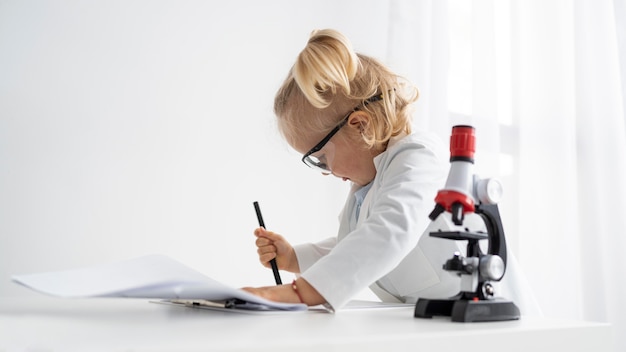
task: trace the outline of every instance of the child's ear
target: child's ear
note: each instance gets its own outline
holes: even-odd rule
[[[348,123],[349,127],[354,129],[360,133],[362,133],[367,127],[370,121],[371,116],[367,112],[361,111],[356,111],[349,116]]]

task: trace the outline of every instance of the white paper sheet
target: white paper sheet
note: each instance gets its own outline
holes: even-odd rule
[[[164,255],[150,255],[126,261],[86,268],[63,271],[20,275],[12,276],[13,281],[37,291],[50,295],[67,298],[114,297],[171,299],[189,299],[226,300],[235,298],[249,302],[256,303],[271,309],[282,310],[306,310],[307,306],[303,304],[292,304],[273,302],[239,289],[232,288],[218,282]]]

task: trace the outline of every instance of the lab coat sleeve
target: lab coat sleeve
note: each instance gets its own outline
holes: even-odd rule
[[[331,251],[302,273],[302,277],[308,281],[326,300],[335,309],[341,308],[352,297],[395,268],[410,251],[416,246],[421,235],[429,223],[428,215],[434,205],[434,198],[438,189],[443,186],[447,170],[441,156],[425,146],[413,143],[405,143],[398,146],[378,166],[377,175],[367,197],[371,197],[366,213],[365,218],[359,226],[339,241]]]
[[[302,244],[294,246],[294,248],[298,262],[300,272],[303,272],[309,268],[322,257],[328,254],[337,243],[337,237],[332,237],[316,243],[310,243]]]

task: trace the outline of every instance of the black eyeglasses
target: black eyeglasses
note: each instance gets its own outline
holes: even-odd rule
[[[324,147],[330,140],[348,121],[351,114],[361,109],[361,106],[365,106],[369,104],[383,99],[382,93],[367,99],[361,104],[353,109],[343,118],[339,124],[335,127],[317,144],[302,157],[303,163],[312,168],[327,174],[331,173],[331,170],[327,162],[328,158],[325,154],[321,155],[313,155],[323,149]]]

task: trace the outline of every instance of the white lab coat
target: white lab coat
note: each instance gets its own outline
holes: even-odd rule
[[[386,150],[374,159],[377,173],[361,207],[359,219],[355,221],[355,203],[354,192],[360,187],[354,184],[341,214],[338,236],[317,243],[294,246],[302,275],[326,300],[332,308],[337,309],[344,305],[350,298],[372,284],[383,290],[375,290],[385,301],[393,297],[401,300],[415,292],[435,285],[441,281],[431,266],[427,264],[421,250],[416,246],[423,232],[430,223],[428,216],[435,204],[434,199],[438,190],[444,186],[449,166],[448,159],[449,155],[439,139],[427,132],[417,132],[402,138],[395,138],[390,141]],[[435,266],[442,266],[440,257]]]
[[[415,303],[419,297],[446,298],[457,294],[460,289],[460,279],[456,275],[443,270],[442,266],[456,250],[465,255],[466,242],[446,240],[428,236],[429,231],[454,227],[446,214],[431,222],[428,216],[435,206],[434,199],[438,190],[444,186],[449,168],[449,152],[437,137],[427,132],[416,132],[408,136],[393,139],[389,142],[387,150],[373,159],[378,172],[361,206],[359,219],[355,220],[355,200],[354,193],[361,186],[353,185],[339,219],[340,223],[338,235],[320,242],[294,246],[302,275],[326,300],[330,309],[338,309],[368,286],[382,301]],[[509,250],[509,267],[505,278],[510,285],[506,293],[516,293],[517,299],[528,297],[516,279],[510,277],[516,275],[517,266]],[[475,215],[466,217],[465,226],[472,230],[485,229],[481,219]]]

